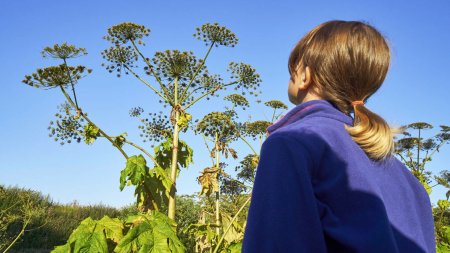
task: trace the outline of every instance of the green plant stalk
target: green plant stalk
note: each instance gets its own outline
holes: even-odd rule
[[[275,113],[276,109],[275,107],[274,109],[271,122],[273,123],[275,117]]]
[[[431,158],[438,149],[439,151],[439,147],[440,148],[447,142],[443,141],[431,152],[431,153],[430,155],[425,157],[425,159]]]
[[[82,112],[81,111],[81,116],[87,121],[94,126],[98,128],[100,133],[112,143],[122,154],[125,158],[126,159],[128,159],[128,156],[123,149],[114,142],[109,135],[108,135],[101,129],[95,124]],[[76,109],[77,109],[76,106],[62,85],[60,85],[61,90],[70,104]]]
[[[78,104],[76,95],[74,85],[72,81],[72,80],[69,69],[68,68],[67,62],[65,58],[63,59],[64,63],[65,67],[66,67],[68,76],[71,83],[72,90],[74,97],[76,108],[76,110],[80,109],[78,108]]]
[[[153,156],[149,153],[143,148],[136,144],[126,139],[125,140],[124,142],[138,149],[148,156],[155,164],[157,166],[161,168],[162,168]]]
[[[131,42],[134,48],[138,53],[147,65],[152,74],[160,85],[160,86],[163,90],[163,91],[167,97],[169,93],[166,87],[154,72],[152,66],[147,59],[141,52],[135,43],[134,40],[131,40]],[[172,104],[171,104],[172,106],[174,105]]]
[[[4,253],[6,253],[17,241],[24,233],[25,231],[25,229],[28,225],[31,219],[31,217],[27,217],[29,218],[24,223],[20,232],[16,237],[3,252]]]
[[[206,137],[203,133],[201,134],[204,140],[204,142],[207,148],[208,152],[208,154],[210,154],[211,154],[211,150],[208,145],[207,142]],[[209,155],[210,159],[211,158],[213,164],[214,164],[214,160],[213,157],[212,157]]]
[[[172,101],[171,101],[163,95],[150,84],[146,81],[143,79],[130,68],[128,66],[124,65],[126,69],[130,72],[139,80],[143,83],[150,88],[158,95],[168,103],[173,106],[173,105]]]
[[[195,79],[197,75],[201,69],[204,65],[207,58],[210,52],[213,47],[215,42],[212,42],[212,43],[207,52],[204,58],[203,59],[202,63],[191,78],[189,83],[187,85],[185,89],[184,89],[180,98],[181,102],[179,103],[181,103],[188,97],[184,97],[187,91],[190,87],[190,86]]]
[[[225,236],[231,227],[233,223],[238,216],[239,214],[244,208],[251,199],[251,195],[250,195],[243,205],[240,208],[230,222],[230,223],[224,232],[219,241],[213,253],[217,253],[218,250],[220,245],[224,239]]]
[[[218,86],[214,89],[210,91],[203,94],[197,98],[185,107],[184,110],[188,109],[190,107],[194,104],[199,100],[204,97],[222,88],[235,84],[240,82],[240,80],[236,80],[238,81],[230,82],[230,83],[219,86]],[[193,93],[191,93],[186,97],[188,97]]]
[[[418,141],[417,156],[417,165],[420,170],[420,165],[419,161],[420,157],[420,147],[421,141],[420,137],[421,135],[421,131],[419,130],[421,130],[419,127],[418,132]],[[422,170],[423,172],[423,169]]]
[[[240,135],[242,134],[239,134],[239,138],[241,139],[248,145],[255,155],[259,155],[258,154],[254,149],[250,143],[244,138]]]
[[[216,225],[217,225],[216,229],[216,233],[219,237],[220,233],[220,211],[219,206],[220,208],[219,200],[220,190],[220,186],[219,188],[219,192],[216,192],[216,198],[215,202],[216,206]],[[219,141],[217,132],[216,131],[215,138],[215,153],[216,158],[215,167],[219,170],[220,170],[219,161]]]
[[[180,128],[178,122],[180,114],[178,108],[175,112],[175,121],[173,134],[172,153],[171,174],[171,178],[174,184],[170,191],[169,195],[168,212],[168,217],[173,220],[175,220],[176,202],[176,179],[178,160],[178,152],[179,136]],[[175,85],[175,105],[178,105],[178,78],[175,78],[174,87]]]

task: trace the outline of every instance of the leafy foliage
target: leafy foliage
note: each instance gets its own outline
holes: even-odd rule
[[[175,222],[171,220],[166,216],[159,212],[155,211],[150,214],[141,214],[129,217],[126,222],[130,227],[129,231],[118,244],[114,250],[114,252],[121,253],[138,252],[164,252],[183,253],[185,252],[185,248],[176,236],[176,232],[174,228],[176,226]]]
[[[202,188],[199,194],[208,196],[211,194],[219,191],[218,179],[220,168],[214,167],[207,167],[201,172],[201,176],[197,177],[197,181],[201,184]]]
[[[100,135],[100,131],[98,127],[90,123],[87,123],[84,127],[84,136],[86,144],[92,144]]]
[[[173,139],[167,138],[166,140],[154,148],[155,153],[155,157],[159,165],[165,170],[168,175],[170,175],[170,171],[172,162],[172,147]],[[177,178],[180,171],[180,167],[187,168],[193,161],[193,149],[187,145],[187,143],[179,139],[178,148],[178,155]]]
[[[158,210],[164,200],[167,204],[170,190],[173,184],[173,182],[165,171],[159,167],[155,167],[151,170],[147,167],[145,158],[141,155],[138,156],[132,156],[128,158],[125,169],[121,171],[120,182],[120,190],[123,190],[126,184],[136,186],[135,193],[137,200],[138,209],[142,211],[151,210]]]
[[[90,252],[94,253],[103,252],[110,252],[113,248],[114,244],[118,243],[123,237],[123,223],[117,218],[112,219],[105,215],[101,220],[97,221],[94,220],[89,217],[82,221],[80,225],[73,231],[65,245],[58,246],[52,251],[53,253],[82,252]]]

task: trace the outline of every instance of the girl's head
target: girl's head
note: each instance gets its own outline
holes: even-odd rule
[[[352,104],[353,101],[365,101],[380,88],[385,78],[390,64],[390,50],[387,42],[377,29],[365,23],[357,21],[341,21],[336,20],[326,22],[309,31],[297,44],[291,52],[288,63],[288,68],[291,76],[288,92],[290,101],[296,104],[313,99],[324,99],[330,101],[341,111],[346,114],[354,113],[354,126],[345,126],[351,136],[372,159],[379,160],[391,155],[394,149],[393,131],[383,119],[374,113],[370,112],[363,104]]]

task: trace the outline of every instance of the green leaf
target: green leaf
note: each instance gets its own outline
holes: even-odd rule
[[[143,214],[130,217],[127,222],[132,224],[129,231],[118,244],[114,250],[114,252],[120,253],[139,252],[183,253],[185,252],[185,248],[176,236],[176,232],[172,225],[176,224],[161,212],[153,211],[151,215],[147,214]]]
[[[122,222],[122,221],[117,218],[113,218],[113,219],[105,215],[98,223],[97,229],[100,229],[105,232],[105,234],[106,238],[111,240],[117,243],[123,238],[123,232],[124,226]]]
[[[104,252],[107,253],[108,251],[108,247],[106,239],[102,231],[99,231],[95,230],[90,233],[83,233],[79,234],[79,237],[77,237],[74,243],[74,247],[73,252],[76,253],[80,252],[87,253],[100,253]]]
[[[173,138],[168,138],[163,142],[158,145],[159,146],[154,147],[155,157],[159,165],[166,171],[167,175],[171,175],[172,153],[172,146]],[[189,164],[193,164],[193,149],[188,146],[186,142],[179,140],[178,147],[178,153],[177,158],[178,156],[177,176],[178,178],[180,171],[179,167],[188,168]]]
[[[138,207],[141,211],[152,210],[156,210],[155,203],[158,209],[162,206],[162,202],[168,204],[169,195],[173,182],[165,170],[159,167],[156,167],[150,170],[147,166],[145,158],[141,155],[137,156],[128,157],[126,168],[121,171],[120,182],[120,189],[123,190],[127,182],[136,186],[135,191],[135,196],[137,200]]]
[[[113,139],[114,144],[118,146],[118,147],[122,147],[126,139],[125,138],[126,135],[127,137],[127,133],[125,132],[121,134]]]
[[[239,241],[241,242],[231,244],[227,249],[227,252],[230,253],[240,253],[242,249],[242,241]]]
[[[134,185],[136,185],[140,182],[144,181],[145,176],[148,174],[148,168],[146,165],[146,160],[141,154],[137,156],[136,155],[129,157],[127,160],[126,166],[124,170],[122,170],[120,180],[120,188],[122,191],[125,185],[128,180]]]
[[[100,136],[99,129],[99,128],[94,125],[90,123],[89,123],[84,126],[84,135],[86,144],[91,144]]]
[[[71,234],[66,244],[55,248],[52,252],[61,253],[68,253],[72,252],[76,253],[80,252],[87,253],[96,253],[109,252],[108,247],[108,240],[117,243],[123,238],[123,229],[124,227],[122,221],[116,218],[112,219],[105,215],[100,221],[93,220],[89,217],[82,221],[78,227]]]
[[[56,246],[54,250],[51,251],[51,253],[71,253],[71,248],[69,243],[67,243],[65,244],[60,246]]]
[[[450,205],[450,201],[446,200],[438,200],[438,204],[439,208],[441,208],[443,210],[447,209]]]
[[[224,235],[224,240],[225,240],[229,243],[237,242],[238,241],[242,240],[244,235],[244,231],[241,225],[235,220],[225,236]],[[225,232],[232,219],[228,214],[224,213],[221,214],[223,230]]]

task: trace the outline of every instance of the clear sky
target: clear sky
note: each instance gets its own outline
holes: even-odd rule
[[[81,106],[101,128],[113,135],[126,131],[133,141],[139,142],[138,120],[128,117],[130,107],[141,106],[148,112],[157,112],[161,109],[154,94],[130,75],[119,79],[101,67],[102,60],[100,52],[111,45],[102,38],[110,26],[125,22],[141,23],[152,30],[146,41],[145,54],[151,58],[156,51],[171,49],[191,51],[202,58],[207,48],[192,36],[196,28],[207,22],[225,25],[239,36],[239,44],[234,48],[215,47],[206,62],[210,71],[228,77],[226,69],[230,61],[243,61],[255,67],[262,77],[262,100],[278,99],[293,107],[287,96],[287,83],[289,79],[287,68],[288,55],[295,44],[308,30],[321,23],[333,19],[366,21],[378,28],[388,39],[392,50],[392,65],[382,88],[370,99],[367,106],[396,126],[418,121],[427,121],[437,127],[443,124],[450,125],[449,82],[450,60],[450,2],[446,0],[436,1],[362,1],[358,0],[336,1],[240,1],[236,0],[220,1],[142,1],[87,1],[83,0],[73,1],[0,1],[0,19],[2,26],[0,45],[2,60],[0,71],[1,78],[0,106],[1,110],[0,183],[34,189],[50,195],[56,202],[67,203],[77,200],[81,204],[101,203],[118,207],[133,202],[133,188],[119,192],[119,174],[125,165],[124,157],[105,140],[99,140],[91,146],[81,143],[61,146],[48,137],[48,125],[64,97],[59,90],[40,90],[21,83],[24,75],[34,72],[36,68],[59,64],[56,60],[41,59],[40,52],[46,46],[64,42],[86,48],[89,54],[71,62],[85,65],[93,69],[93,73],[78,84],[77,93]],[[182,134],[181,139],[186,140],[194,149],[194,164],[187,170],[183,170],[177,182],[178,194],[191,194],[201,190],[195,179],[210,161],[201,136]],[[429,165],[436,172],[450,167],[450,148],[445,146]],[[211,109],[221,110],[224,104],[219,101],[211,102],[204,100],[191,113],[198,119]],[[434,204],[438,198],[446,198],[442,188],[435,187],[431,198]],[[263,119],[271,112],[252,109],[253,119]],[[242,156],[250,152],[244,145],[236,144]],[[230,166],[226,171],[234,176],[234,167]],[[125,149],[130,154],[137,154],[133,149]]]

